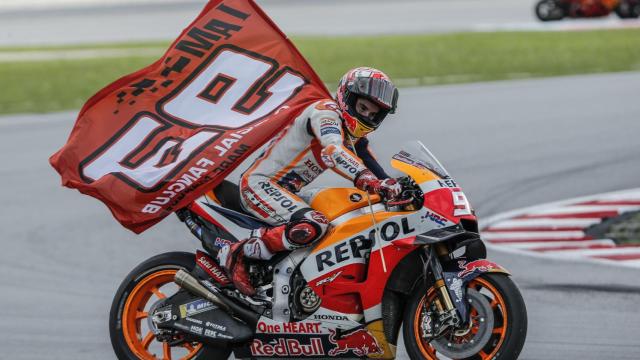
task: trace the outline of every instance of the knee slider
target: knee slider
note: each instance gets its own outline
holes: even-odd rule
[[[324,236],[328,227],[329,221],[323,214],[310,208],[298,210],[291,218],[291,221],[287,225],[285,231],[285,237],[290,242],[293,247],[299,247],[306,246]]]

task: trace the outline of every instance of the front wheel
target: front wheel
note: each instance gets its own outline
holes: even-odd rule
[[[556,0],[540,0],[536,5],[535,12],[537,17],[542,21],[548,21],[561,20],[566,16],[564,10],[558,3]]]
[[[149,313],[153,305],[158,301],[172,295],[180,289],[173,281],[175,274],[178,270],[183,269],[190,272],[195,267],[195,254],[180,252],[171,252],[152,257],[135,268],[123,281],[114,297],[109,317],[109,327],[112,346],[118,359],[123,360],[179,359],[184,360],[227,359],[230,354],[231,350],[206,347],[201,344],[173,339],[169,341],[158,341],[151,328],[152,324],[149,320]]]
[[[468,327],[448,330],[441,337],[426,340],[423,336],[425,326],[429,326],[431,321],[427,312],[436,295],[436,290],[432,287],[427,290],[424,285],[416,287],[406,306],[403,322],[403,333],[405,345],[410,358],[414,360],[421,359],[463,359],[470,360],[501,359],[508,360],[517,358],[524,344],[527,328],[527,317],[525,304],[518,289],[507,275],[496,273],[486,273],[469,282],[467,286],[467,298],[470,304]]]
[[[640,16],[640,3],[633,1],[621,1],[617,8],[616,6],[615,12],[621,19],[637,18]]]

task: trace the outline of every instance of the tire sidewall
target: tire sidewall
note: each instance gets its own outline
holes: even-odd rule
[[[499,351],[492,359],[502,359],[506,360],[517,359],[524,345],[527,329],[527,319],[525,303],[518,289],[511,279],[506,274],[492,273],[486,273],[481,276],[488,281],[500,292],[506,303],[508,317],[507,320],[507,333]],[[421,354],[420,348],[415,340],[415,336],[413,327],[414,315],[423,296],[427,293],[427,289],[422,281],[420,285],[416,286],[408,301],[403,318],[403,333],[405,346],[409,355],[412,360],[424,359]]]
[[[195,265],[195,256],[193,253],[181,252],[171,252],[158,255],[146,260],[129,273],[122,282],[117,291],[112,303],[109,318],[109,329],[112,346],[116,355],[119,360],[134,360],[139,359],[130,349],[124,337],[122,329],[122,316],[125,304],[128,296],[138,283],[144,279],[146,275],[160,270],[173,269],[184,269],[189,272],[192,271]],[[219,349],[207,347],[203,347],[191,360],[218,359],[227,359],[231,352],[229,349]]]

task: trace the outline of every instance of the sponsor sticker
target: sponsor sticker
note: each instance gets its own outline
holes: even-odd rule
[[[229,240],[228,240],[218,237],[217,236],[214,242],[214,245],[220,248],[221,248],[227,245],[231,245],[233,243]]]
[[[433,212],[429,211],[427,211],[422,217],[423,219],[427,219],[441,226],[445,226],[447,221],[446,218],[443,217]]]
[[[369,354],[382,354],[383,352],[378,343],[377,339],[364,329],[359,329],[349,334],[341,337],[342,338],[337,338],[333,329],[329,338],[330,342],[337,346],[329,351],[328,356],[335,356],[349,352],[353,352],[357,357],[363,357]]]
[[[294,192],[298,192],[305,184],[304,180],[299,174],[294,171],[290,171],[290,172],[283,176],[278,182],[279,185],[282,186],[290,191]]]
[[[193,325],[190,328],[190,332],[195,333],[201,335],[203,334],[203,328],[199,326]]]
[[[206,324],[205,322],[206,327],[221,331],[225,331],[227,330],[226,326],[221,325],[207,321]]]
[[[322,128],[321,131],[321,136],[323,136],[331,134],[336,134],[340,135],[341,133],[341,132],[338,128],[328,127],[326,128]]]
[[[179,307],[181,318],[185,318],[215,308],[214,304],[206,300],[199,299],[186,304],[180,305]]]
[[[458,261],[458,266],[461,271],[457,274],[459,278],[463,278],[466,276],[471,274],[476,271],[481,272],[488,272],[495,269],[501,269],[500,266],[488,260],[484,259],[480,259],[469,262],[462,260]]]
[[[197,264],[204,270],[217,282],[223,285],[230,283],[230,281],[223,270],[209,257],[202,252],[198,251],[197,254]]]
[[[346,261],[357,258],[363,258],[371,247],[376,235],[376,229],[371,229],[368,234],[368,238],[363,235],[357,235],[349,239],[336,244],[331,248],[320,252],[315,256],[317,271],[322,272],[328,269],[331,269]],[[380,235],[383,241],[390,242],[413,233],[416,229],[411,226],[407,218],[402,218],[400,222],[390,221],[379,225]]]
[[[296,322],[274,323],[270,324],[263,321],[260,321],[257,326],[258,332],[267,333],[276,333],[299,334],[322,334],[320,323],[316,322]]]
[[[316,287],[332,282],[343,272],[341,271],[338,272],[331,276],[329,276],[321,280],[320,280],[316,283]]]
[[[323,356],[325,353],[321,338],[314,337],[309,339],[309,343],[304,343],[300,340],[295,338],[280,338],[266,343],[259,339],[254,340],[251,346],[251,352],[253,356],[276,356],[280,357],[295,356],[304,356],[308,357],[315,356]]]
[[[208,329],[205,329],[204,332],[204,336],[210,337],[213,338],[217,338],[232,339],[232,336],[226,335],[228,334],[221,333],[217,331]]]
[[[272,201],[274,201],[280,205],[284,209],[291,213],[295,212],[299,207],[287,196],[280,191],[277,187],[273,186],[269,181],[263,181],[258,183],[262,190],[270,197]]]
[[[199,325],[202,325],[204,321],[196,319],[190,317],[186,317],[185,320],[191,322],[195,323]]]
[[[322,130],[322,128],[331,127],[338,128],[339,130],[340,125],[338,121],[336,119],[328,118],[322,118],[320,121],[320,126]]]

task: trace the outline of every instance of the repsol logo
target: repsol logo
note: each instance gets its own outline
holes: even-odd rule
[[[320,166],[315,164],[312,160],[308,159],[306,159],[304,163],[304,165],[316,175],[316,176],[322,173],[324,171],[323,170]]]
[[[335,162],[350,173],[352,174],[356,174],[358,170],[356,164],[353,164],[346,159],[341,156],[335,158]]]
[[[323,251],[316,255],[317,270],[321,272],[348,260],[356,258],[361,258],[366,255],[365,251],[370,249],[373,243],[377,231],[373,229],[368,233],[368,238],[362,235],[358,235],[346,241],[340,243],[333,247],[333,249]],[[383,224],[379,226],[380,232],[380,238],[385,241],[389,242],[398,238],[402,235],[406,235],[411,233],[416,230],[409,225],[407,218],[402,218],[400,222],[392,221]]]
[[[276,202],[283,208],[287,210],[292,213],[297,209],[297,205],[287,196],[283,194],[280,190],[275,187],[269,182],[259,182],[260,186],[271,199]]]
[[[457,188],[458,186],[456,182],[452,179],[442,179],[437,181],[440,186],[444,188]]]

